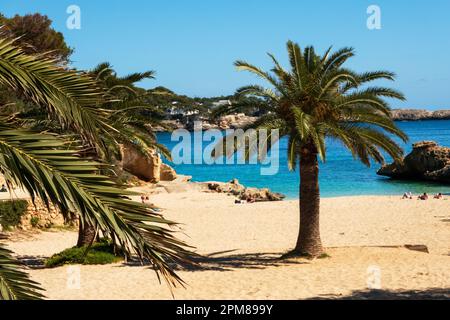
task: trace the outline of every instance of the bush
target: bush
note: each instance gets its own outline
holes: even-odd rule
[[[45,261],[45,266],[51,268],[69,264],[83,264],[87,265],[108,264],[119,262],[123,260],[123,256],[119,255],[115,253],[113,244],[107,240],[102,240],[99,242],[95,243],[89,248],[85,246],[83,247],[72,247],[52,256]]]
[[[0,223],[3,227],[8,228],[17,226],[20,223],[22,215],[25,213],[28,207],[28,202],[25,200],[5,200],[0,202]]]
[[[34,216],[30,218],[30,222],[32,226],[32,227],[36,228],[38,226],[39,222],[39,217],[35,216]]]

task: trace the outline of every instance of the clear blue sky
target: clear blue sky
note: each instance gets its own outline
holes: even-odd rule
[[[168,1],[142,0],[121,1],[117,0],[1,0],[0,11],[7,16],[38,12],[48,15],[54,22],[53,26],[64,34],[70,46],[74,47],[73,64],[79,68],[90,68],[102,61],[110,61],[120,74],[150,69],[157,71],[157,81],[145,81],[143,87],[165,86],[179,93],[195,96],[212,96],[232,93],[239,86],[257,82],[251,75],[236,72],[232,64],[235,59],[243,59],[266,68],[271,67],[265,52],[273,53],[286,63],[285,42],[289,39],[299,42],[301,46],[313,44],[320,52],[332,44],[335,48],[351,45],[358,53],[349,66],[358,71],[386,69],[396,72],[399,78],[394,85],[408,97],[407,103],[395,103],[392,107],[437,108],[450,108],[450,1],[446,0],[348,0],[344,1],[326,0],[315,1],[287,0],[270,1],[266,0],[172,0]],[[372,4],[380,5],[382,30],[370,30],[366,27],[367,7]],[[78,5],[81,10],[81,30],[66,29],[67,7],[72,4]]]

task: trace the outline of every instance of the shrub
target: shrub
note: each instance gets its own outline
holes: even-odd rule
[[[22,215],[25,213],[28,207],[28,202],[25,200],[5,200],[0,202],[0,223],[3,227],[8,228],[16,226],[20,223]]]
[[[51,268],[69,264],[83,264],[88,265],[103,264],[107,264],[119,262],[123,260],[123,256],[115,253],[113,244],[107,240],[102,240],[99,242],[95,243],[89,248],[85,246],[83,247],[73,247],[65,250],[52,256],[45,261],[45,266]]]
[[[38,226],[39,222],[39,217],[35,216],[34,216],[32,218],[31,216],[30,222],[32,226],[33,228],[34,226],[34,228]]]

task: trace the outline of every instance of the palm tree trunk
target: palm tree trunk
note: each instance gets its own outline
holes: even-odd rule
[[[86,221],[82,223],[80,218],[79,225],[79,230],[78,234],[77,247],[87,246],[91,245],[94,241],[96,236],[96,230],[93,226],[89,225]]]
[[[82,222],[81,216],[79,219],[79,229],[78,234],[77,247],[90,246],[96,239],[96,231],[95,227],[90,224],[86,221]],[[99,156],[93,147],[89,149],[87,149],[80,153],[82,158],[98,160]]]
[[[323,251],[320,235],[319,215],[320,211],[320,197],[318,177],[319,175],[319,168],[317,156],[317,153],[314,148],[302,148],[300,155],[300,190],[299,194],[300,198],[300,222],[299,233],[296,246],[294,250],[295,254],[305,255],[315,257],[321,255]]]

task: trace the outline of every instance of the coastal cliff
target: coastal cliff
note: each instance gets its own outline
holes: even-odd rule
[[[439,110],[433,111],[413,109],[395,109],[391,111],[392,120],[407,121],[430,120],[450,120],[450,110]]]
[[[379,169],[377,173],[378,175],[387,176],[396,179],[411,179],[436,181],[450,183],[450,148],[438,146],[437,142],[429,141],[424,141],[413,144],[413,149],[402,161],[386,165]]]

